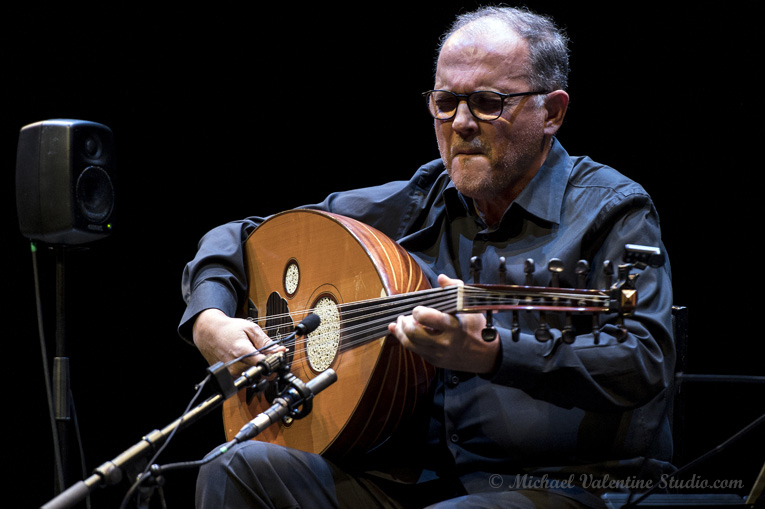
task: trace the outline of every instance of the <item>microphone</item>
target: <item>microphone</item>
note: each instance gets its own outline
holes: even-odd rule
[[[320,324],[321,320],[319,316],[314,313],[311,313],[304,318],[295,328],[295,332],[299,335],[303,335],[304,336],[314,331]]]
[[[321,321],[320,317],[314,313],[309,313],[299,324],[295,326],[293,332],[286,336],[276,341],[269,343],[257,351],[260,352],[274,346],[283,344],[293,340],[297,335],[306,336],[315,330],[319,325]]]
[[[289,413],[295,418],[302,418],[310,412],[311,401],[314,396],[326,388],[337,380],[336,372],[332,369],[327,369],[311,380],[304,384],[296,378],[292,379],[291,388],[282,395],[274,399],[273,405],[267,410],[257,416],[243,427],[231,442],[236,443],[244,441],[254,437],[271,425],[284,417]],[[305,405],[304,410],[296,414],[295,407],[301,404]]]

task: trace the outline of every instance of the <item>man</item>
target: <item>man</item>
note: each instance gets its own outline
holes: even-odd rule
[[[573,344],[561,340],[562,325],[550,318],[552,341],[540,341],[533,336],[539,317],[523,315],[517,337],[505,312],[493,315],[498,338],[488,342],[480,336],[487,323],[484,314],[451,315],[419,306],[389,325],[389,334],[438,368],[428,430],[407,462],[422,469],[418,483],[408,484],[370,474],[360,466],[337,465],[320,456],[255,442],[242,445],[201,470],[198,488],[198,506],[334,507],[420,507],[433,503],[488,507],[601,507],[600,493],[639,476],[653,477],[670,470],[671,442],[665,414],[674,361],[670,314],[672,297],[667,266],[643,271],[638,279],[639,305],[635,315],[625,321],[627,336],[621,336],[613,318],[598,331],[581,327]],[[575,265],[582,258],[592,267],[588,283],[591,288],[604,288],[606,276],[596,269],[608,262],[620,264],[626,243],[661,247],[659,222],[650,198],[638,184],[586,157],[570,157],[554,137],[563,122],[569,98],[565,91],[568,65],[566,40],[547,19],[521,10],[487,8],[461,17],[443,40],[436,67],[434,90],[425,95],[434,122],[441,159],[421,167],[410,181],[333,194],[314,207],[359,219],[389,235],[412,254],[435,285],[471,283],[470,257],[479,255],[484,262],[481,283],[496,283],[499,256],[507,260],[509,283],[524,284],[523,261],[534,259],[533,285],[549,285],[547,262],[556,257],[564,262],[560,286],[576,286]],[[254,218],[216,228],[203,239],[198,254],[184,273],[184,292],[188,307],[179,331],[192,339],[208,361],[229,361],[270,341],[254,323],[234,317],[247,291],[241,244],[262,219]]]

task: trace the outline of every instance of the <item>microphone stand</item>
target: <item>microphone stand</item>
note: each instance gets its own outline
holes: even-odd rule
[[[271,407],[257,416],[245,425],[230,442],[220,449],[221,453],[225,452],[230,446],[253,438],[268,427],[287,416],[298,420],[309,414],[312,409],[312,401],[313,395],[326,388],[337,380],[337,376],[333,369],[327,369],[305,384],[289,372],[283,375],[284,380],[290,385],[289,389],[275,399]],[[297,407],[302,403],[302,408]]]
[[[150,470],[152,474],[158,477],[166,471],[181,467],[200,466],[208,463],[227,452],[236,444],[252,439],[271,425],[288,416],[294,419],[301,419],[308,415],[312,409],[312,400],[315,394],[319,393],[337,380],[336,372],[332,369],[327,369],[306,383],[304,383],[288,371],[284,371],[280,376],[283,383],[289,384],[289,388],[285,389],[278,397],[274,398],[272,406],[258,415],[242,427],[234,438],[206,456],[201,460],[194,462],[177,463],[163,466],[153,465]]]
[[[242,389],[265,376],[272,374],[286,363],[286,354],[282,352],[269,355],[262,361],[247,370],[233,382],[224,363],[217,363],[208,368],[215,386],[214,394],[182,416],[160,430],[154,430],[121,454],[95,469],[93,475],[76,483],[42,506],[43,509],[68,508],[85,499],[96,487],[114,485],[120,482],[125,470],[155,450],[157,446],[165,442],[174,431],[184,429],[215,408]],[[289,404],[299,404],[301,401],[290,401]]]

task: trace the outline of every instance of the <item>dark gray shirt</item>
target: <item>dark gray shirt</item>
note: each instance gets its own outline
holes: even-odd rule
[[[671,441],[666,413],[668,391],[674,372],[674,350],[671,325],[672,290],[668,263],[662,267],[643,269],[637,280],[639,303],[635,315],[625,321],[629,334],[623,342],[616,338],[615,316],[605,317],[597,342],[587,321],[578,324],[576,341],[571,345],[560,341],[562,322],[558,315],[549,317],[554,339],[543,343],[534,338],[538,314],[521,313],[521,335],[513,341],[509,313],[493,314],[502,347],[502,364],[488,377],[439,369],[425,455],[427,467],[444,475],[457,475],[469,492],[511,487],[524,475],[565,479],[592,489],[604,485],[593,481],[606,475],[611,484],[634,481],[636,474],[654,476],[670,468]],[[473,283],[469,262],[474,255],[482,259],[481,283],[499,283],[499,257],[506,258],[508,284],[526,285],[525,260],[534,260],[533,285],[548,286],[551,278],[546,265],[554,257],[564,262],[559,287],[577,287],[576,262],[586,260],[591,268],[586,286],[601,289],[607,284],[601,269],[608,260],[614,266],[621,264],[626,243],[662,247],[658,214],[644,188],[612,169],[584,157],[570,157],[556,140],[545,164],[506,212],[498,227],[488,228],[477,214],[471,200],[456,190],[439,159],[421,167],[410,180],[330,194],[322,203],[309,206],[359,219],[395,239],[418,261],[433,285],[439,272]],[[184,271],[183,292],[188,306],[179,330],[187,339],[193,316],[212,306],[234,316],[247,294],[242,244],[263,218],[253,217],[216,228],[203,238],[197,255]]]

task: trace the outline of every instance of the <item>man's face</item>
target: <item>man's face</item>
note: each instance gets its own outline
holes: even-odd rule
[[[537,95],[506,99],[502,116],[495,121],[480,121],[471,114],[465,101],[459,104],[455,117],[450,120],[435,120],[435,128],[440,154],[453,181],[462,193],[477,200],[497,200],[504,196],[514,196],[536,172],[546,157],[544,131],[545,111],[536,104]],[[465,94],[480,90],[487,90],[505,93],[531,92],[525,75],[528,51],[525,42],[512,33],[502,32],[506,36],[486,35],[471,35],[462,31],[452,36],[443,48],[438,61],[434,88]]]

